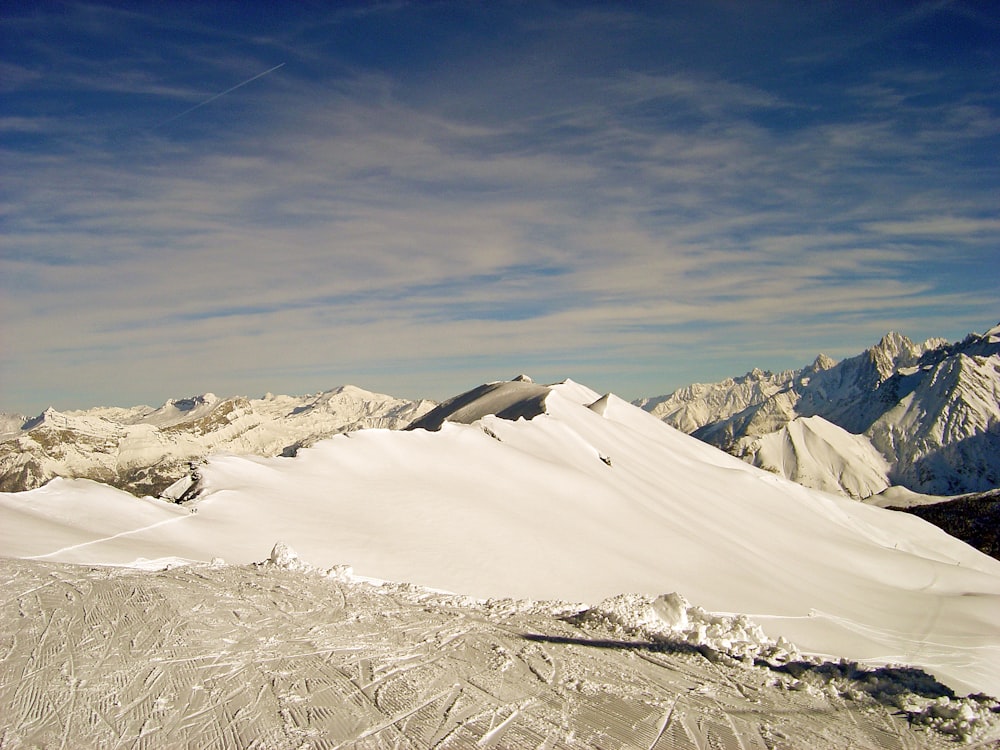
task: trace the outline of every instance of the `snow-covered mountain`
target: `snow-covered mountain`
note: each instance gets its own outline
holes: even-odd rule
[[[358,431],[319,441],[289,457],[213,456],[201,467],[191,500],[182,505],[128,495],[105,485],[79,480],[57,480],[29,492],[0,494],[0,547],[5,555],[51,562],[147,565],[183,560],[251,563],[280,538],[317,567],[351,564],[358,575],[412,583],[479,597],[520,597],[596,603],[627,591],[654,598],[673,591],[715,613],[748,613],[771,640],[783,636],[805,652],[878,664],[899,663],[920,667],[957,690],[1000,693],[1000,563],[921,520],[810,489],[758,469],[678,431],[613,395],[600,395],[572,381],[549,387],[522,381],[486,385],[443,405],[428,429]],[[662,609],[669,614],[675,598],[666,597]]]
[[[292,453],[300,447],[341,432],[369,428],[402,428],[435,406],[431,401],[408,401],[347,385],[315,395],[219,398],[213,394],[169,401],[159,408],[139,406],[129,408],[99,407],[82,411],[60,412],[50,408],[32,420],[5,414],[0,420],[0,491],[20,491],[38,487],[55,477],[93,479],[136,494],[158,495],[189,474],[190,464],[212,454],[225,453],[271,456]]]
[[[837,363],[821,354],[809,367],[775,374],[758,370],[714,384],[696,384],[668,395],[634,402],[667,423],[761,467],[769,468],[815,488],[832,489],[863,499],[893,483],[923,493],[944,495],[988,490],[1000,485],[1000,324],[983,335],[972,334],[953,345],[936,338],[918,345],[898,333],[887,334],[879,343],[856,356]]]
[[[852,497],[866,498],[880,493],[891,485],[888,476],[889,464],[864,436],[852,434],[818,416],[795,418],[780,429],[751,440],[742,439],[734,453],[754,465],[783,476],[806,486],[831,492],[846,493]]]

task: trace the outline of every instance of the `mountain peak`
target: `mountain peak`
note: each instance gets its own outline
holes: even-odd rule
[[[175,399],[168,399],[161,408],[166,409],[174,409],[181,412],[188,412],[200,406],[213,404],[221,400],[213,393],[209,392],[201,395]]]
[[[821,352],[816,358],[809,369],[810,369],[814,372],[818,372],[828,370],[836,365],[836,360]]]
[[[549,387],[522,380],[487,383],[446,401],[407,427],[408,430],[423,429],[434,431],[439,430],[444,422],[455,422],[463,424],[470,424],[490,414],[515,421],[520,418],[530,419],[545,412],[545,399],[551,392]]]
[[[38,487],[56,476],[97,479],[138,495],[158,495],[190,472],[190,465],[208,455],[223,452],[269,456],[292,454],[301,447],[346,431],[374,428],[399,429],[430,409],[431,404],[377,395],[351,385],[315,397],[276,396],[252,401],[243,396],[220,398],[212,393],[168,400],[160,407],[96,407],[82,411],[60,412],[50,407],[32,420],[13,419],[0,415],[0,491],[19,491]],[[185,485],[170,497],[179,497],[189,487]]]
[[[877,370],[880,381],[886,380],[900,367],[910,366],[916,363],[922,353],[922,349],[905,336],[894,331],[890,332],[883,336],[877,344],[867,350],[867,354]]]
[[[913,342],[906,336],[895,331],[888,331],[873,348],[890,353],[896,354],[916,348]]]
[[[896,331],[887,332],[876,345],[838,363],[820,354],[811,366],[796,372],[779,374],[767,387],[747,388],[758,370],[708,386],[689,386],[664,399],[642,401],[643,407],[668,424],[758,464],[764,461],[753,441],[773,441],[773,455],[785,458],[794,449],[810,467],[812,475],[798,480],[813,486],[818,482],[814,458],[824,467],[861,465],[861,459],[844,460],[846,440],[801,430],[801,425],[785,429],[795,418],[819,416],[853,435],[861,435],[889,462],[892,482],[923,492],[946,494],[977,491],[997,486],[1000,476],[995,427],[1000,421],[1000,323],[984,335],[972,334],[955,345],[934,337],[919,345]],[[783,468],[777,459],[768,459],[771,464]],[[841,482],[846,492],[855,493]]]
[[[64,416],[52,406],[47,406],[40,414],[33,418],[24,421],[21,430],[27,431],[44,424],[51,424],[53,420]]]

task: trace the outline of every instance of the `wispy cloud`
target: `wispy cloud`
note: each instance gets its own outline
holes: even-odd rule
[[[966,217],[944,216],[931,216],[924,218],[917,218],[907,221],[893,221],[871,222],[866,226],[878,233],[908,237],[941,236],[953,238],[960,241],[976,237],[986,236],[995,237],[1000,230],[1000,219],[979,219]]]
[[[569,376],[636,395],[732,373],[737,367],[801,365],[820,352],[851,354],[892,326],[916,335],[959,335],[997,316],[989,271],[996,271],[995,183],[997,102],[978,78],[951,92],[927,60],[866,64],[820,82],[826,101],[757,58],[738,75],[702,52],[676,58],[670,36],[652,40],[634,12],[581,13],[469,9],[470,42],[456,28],[432,43],[419,34],[441,21],[432,8],[404,4],[369,15],[280,16],[267,27],[217,29],[211,17],[167,18],[167,28],[133,56],[116,51],[114,79],[101,78],[98,42],[125,30],[154,32],[145,15],[88,5],[89,24],[59,32],[90,38],[94,47],[70,55],[49,37],[32,42],[37,57],[23,70],[61,69],[41,84],[26,72],[0,126],[12,138],[0,154],[5,174],[0,213],[6,239],[0,263],[5,298],[4,407],[28,408],[70,391],[65,381],[71,366],[80,392],[108,401],[154,400],[188,390],[251,391],[329,387],[346,379],[383,390],[440,397],[480,379],[536,367],[538,376]],[[682,35],[677,20],[657,11],[656,33]],[[358,47],[361,32],[396,40]],[[279,73],[273,65],[275,49],[290,57]],[[478,28],[487,12],[495,34]],[[844,21],[847,34],[867,32]]]

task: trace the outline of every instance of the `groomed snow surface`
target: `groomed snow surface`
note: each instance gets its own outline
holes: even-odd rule
[[[281,543],[263,563],[237,567],[220,561],[152,571],[0,560],[0,641],[8,647],[0,666],[1,746],[22,747],[377,748],[717,748],[737,750],[808,747],[868,750],[948,747],[956,738],[985,743],[996,737],[991,699],[957,698],[923,673],[905,669],[868,669],[852,663],[800,659],[782,642],[769,641],[747,618],[710,615],[674,594],[660,597],[617,596],[594,607],[503,599],[478,601],[399,584],[375,584],[357,579],[345,565],[317,571]]]
[[[505,421],[462,401],[462,423],[443,419],[438,431],[367,430],[322,441],[290,458],[217,457],[201,468],[200,496],[188,507],[132,496],[93,482],[58,480],[31,492],[0,495],[0,547],[4,555],[38,561],[156,567],[181,560],[249,564],[281,538],[318,569],[347,564],[360,576],[415,584],[474,597],[588,602],[599,613],[574,623],[656,634],[651,622],[688,644],[693,642],[740,660],[793,658],[797,649],[820,658],[785,673],[816,690],[850,676],[853,667],[832,668],[845,659],[876,667],[892,664],[920,668],[958,693],[1000,694],[1000,564],[919,519],[809,489],[752,467],[669,427],[635,406],[568,381],[543,394],[544,412],[530,420]],[[993,704],[924,695],[906,711],[958,736],[982,736]],[[506,747],[492,731],[517,725],[530,697],[524,695],[495,714],[475,741],[486,746]],[[10,563],[14,576],[35,575],[43,585],[71,575],[72,568]],[[902,669],[872,679],[911,686],[927,678]],[[667,725],[667,690],[648,720]],[[504,386],[484,393],[510,408]],[[536,390],[517,383],[532,404],[540,404]],[[45,654],[45,636],[37,635],[36,659]],[[11,593],[24,609],[28,590]],[[386,708],[388,727],[403,721]],[[568,745],[569,730],[550,735]],[[898,738],[887,746],[912,747]],[[38,612],[55,612],[39,600]],[[442,682],[440,701],[452,689]]]

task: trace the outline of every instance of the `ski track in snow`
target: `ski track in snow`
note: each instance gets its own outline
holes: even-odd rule
[[[740,664],[710,651],[655,645],[591,623],[574,623],[545,606],[511,602],[478,605],[404,586],[378,586],[272,566],[207,566],[174,568],[157,574],[126,569],[0,560],[0,585],[12,595],[0,608],[0,709],[4,716],[0,747],[49,746],[253,748],[550,748],[604,748],[758,750],[799,747],[914,750],[955,746],[940,734],[910,727],[899,711],[863,695],[848,698],[829,686],[812,687],[784,671]]]
[[[178,516],[153,523],[146,526],[128,530],[112,535],[95,539],[85,542],[67,546],[62,548],[48,553],[23,557],[22,559],[33,560],[43,560],[71,550],[75,550],[108,541],[129,536],[153,529],[167,524],[189,519],[190,515]]]

